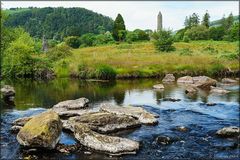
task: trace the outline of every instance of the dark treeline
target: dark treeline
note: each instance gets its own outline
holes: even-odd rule
[[[9,12],[11,13],[6,20],[5,25],[8,27],[15,27],[19,26],[24,28],[32,37],[41,38],[44,34],[47,39],[63,40],[64,37],[69,36],[79,36],[86,33],[91,33],[98,34],[102,32],[111,31],[113,26],[113,20],[110,18],[83,8],[53,8],[47,7],[49,8],[39,8],[17,9],[12,8]]]

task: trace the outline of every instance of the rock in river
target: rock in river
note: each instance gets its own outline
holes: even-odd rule
[[[173,74],[166,74],[162,81],[163,82],[175,82],[175,78]]]
[[[229,127],[225,127],[217,131],[216,134],[221,137],[227,137],[225,138],[231,137],[235,137],[239,135],[240,133],[240,128],[235,126],[231,126]]]
[[[93,131],[85,124],[78,123],[74,125],[74,135],[77,140],[83,145],[97,151],[104,152],[113,155],[131,154],[135,154],[136,152],[139,148],[139,143],[136,141],[131,140],[129,139],[111,136],[104,135],[97,133]]]
[[[202,89],[210,89],[211,86],[216,86],[217,81],[209,77],[205,76],[198,76],[200,77],[195,77],[199,80],[195,82],[197,83],[194,83],[195,86]]]
[[[164,89],[164,88],[163,84],[157,84],[152,87],[155,89]]]
[[[212,93],[225,94],[231,92],[229,91],[219,87],[215,87],[211,86],[211,88],[210,92]]]
[[[13,101],[14,100],[15,92],[14,88],[13,87],[8,85],[4,85],[1,89],[1,92],[4,100],[9,101]]]
[[[44,112],[35,116],[25,124],[23,128],[21,129],[17,135],[17,139],[20,144],[27,147],[33,148],[37,147],[41,147],[51,149],[55,148],[55,147],[59,140],[62,128],[62,124],[58,115],[58,114],[51,110]]]
[[[194,94],[198,91],[197,90],[194,86],[190,85],[188,85],[185,90],[185,93],[188,94]]]
[[[238,83],[238,81],[233,79],[227,78],[223,78],[222,81],[222,83]]]
[[[155,115],[146,111],[146,110],[140,107],[136,107],[128,106],[125,107],[117,106],[109,104],[102,104],[102,106],[100,108],[101,111],[103,111],[117,114],[122,115],[128,115],[136,118],[143,124],[157,124],[158,122]]]
[[[88,125],[88,127],[94,131],[101,133],[108,133],[126,129],[134,128],[142,126],[141,125],[140,121],[130,116],[124,115],[118,115],[113,113],[105,112],[96,112],[94,113],[87,113],[80,116],[74,117],[69,118],[68,123],[68,125],[76,124],[79,123],[83,123]],[[66,126],[68,127],[66,128],[71,128],[71,126]],[[70,130],[74,131],[71,129],[70,129]]]
[[[166,136],[159,136],[156,138],[156,142],[159,144],[165,145],[170,144],[173,142],[170,137]]]
[[[177,79],[177,83],[182,83],[189,84],[193,84],[194,82],[193,83],[193,78],[190,76],[183,76],[185,77],[181,77]]]
[[[87,109],[85,108],[87,108],[89,104],[89,100],[86,98],[78,98],[80,99],[73,100],[69,100],[61,102],[55,105],[54,105],[52,109],[62,117],[68,117],[77,116],[81,115],[85,113],[91,112],[91,110]]]

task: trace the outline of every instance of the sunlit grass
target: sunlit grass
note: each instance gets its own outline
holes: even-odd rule
[[[96,66],[104,64],[108,65],[112,67],[116,70],[119,77],[124,76],[130,76],[130,75],[146,77],[149,76],[158,75],[170,72],[174,72],[180,73],[180,72],[196,74],[201,73],[214,73],[211,71],[209,71],[213,65],[221,64],[225,68],[233,70],[238,70],[238,60],[236,59],[231,60],[218,57],[222,54],[233,53],[237,53],[238,44],[237,42],[211,41],[195,41],[189,43],[179,42],[174,44],[176,50],[172,52],[160,52],[156,51],[152,42],[142,42],[130,44],[124,43],[118,45],[116,44],[102,46],[83,48],[73,50],[73,55],[67,59],[69,62],[69,71],[73,74],[78,74],[78,64],[85,64],[88,68],[92,69],[96,68]],[[182,54],[187,51],[192,54]]]

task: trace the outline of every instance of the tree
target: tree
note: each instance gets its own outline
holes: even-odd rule
[[[167,52],[171,51],[175,49],[172,45],[173,45],[173,41],[172,32],[169,30],[161,30],[157,32],[154,35],[154,44],[157,50],[161,51],[165,51]]]
[[[138,29],[134,29],[136,30],[132,31],[136,33],[138,38],[137,39],[141,41],[142,40],[149,40],[149,36],[145,31]]]
[[[113,29],[113,38],[117,41],[121,41],[125,39],[126,35],[125,33],[125,35],[123,34],[126,30],[123,18],[121,15],[122,14],[118,14],[114,22]],[[119,35],[120,30],[121,32]],[[120,36],[122,37],[119,37]]]
[[[205,40],[209,39],[209,29],[202,25],[198,25],[193,27],[192,28],[187,30],[184,35],[185,36],[189,37],[192,40]]]
[[[190,18],[190,23],[191,21],[190,25],[191,23],[191,27],[194,26],[198,25],[200,21],[199,22],[199,18],[198,14],[195,13],[194,12]]]
[[[229,31],[230,30],[232,26],[234,21],[233,16],[233,15],[234,14],[230,13],[226,20],[226,30]]]
[[[65,38],[65,41],[67,45],[73,48],[79,48],[80,44],[80,42],[79,37],[75,36],[72,36]]]
[[[239,26],[240,27],[239,23],[240,22],[236,23],[231,27],[229,34],[230,38],[231,41],[235,41],[239,40],[239,28],[240,30]]]
[[[209,38],[215,40],[219,41],[222,40],[223,40],[224,32],[224,28],[221,26],[217,26],[219,27],[210,27],[209,32]]]
[[[190,17],[189,19],[187,15],[185,18],[184,24],[185,28],[187,28],[191,26],[190,21]]]
[[[81,46],[93,46],[94,44],[95,38],[96,38],[94,34],[92,33],[88,33],[83,35],[80,37]]]
[[[210,25],[210,16],[208,12],[206,10],[206,12],[203,17],[202,24],[203,25],[207,27],[208,29]]]

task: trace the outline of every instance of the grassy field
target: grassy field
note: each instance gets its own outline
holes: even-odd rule
[[[83,66],[90,71],[94,71],[99,65],[107,65],[113,68],[116,72],[118,78],[129,77],[146,77],[161,76],[166,73],[174,73],[180,75],[187,75],[185,74],[194,75],[217,75],[221,74],[227,70],[238,71],[239,65],[237,57],[239,52],[238,47],[238,42],[210,41],[196,41],[188,43],[180,42],[174,43],[176,50],[172,52],[157,52],[152,42],[141,42],[130,44],[124,43],[93,47],[83,48],[73,50],[73,55],[55,64],[55,71],[59,77],[65,77],[71,75],[79,75],[79,66]]]

